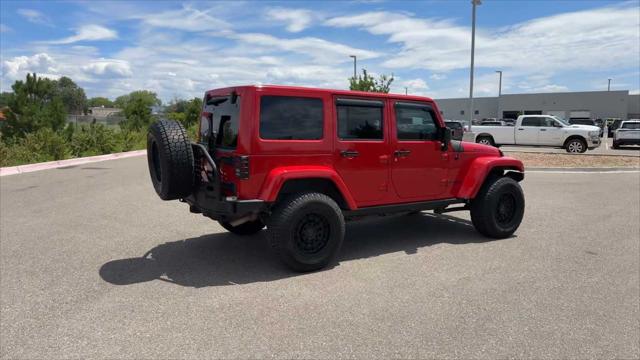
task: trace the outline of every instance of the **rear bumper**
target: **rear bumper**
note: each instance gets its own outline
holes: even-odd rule
[[[267,209],[267,202],[258,199],[246,200],[225,200],[227,199],[218,200],[214,191],[206,188],[208,186],[200,186],[189,196],[182,200],[190,205],[190,211],[194,213],[200,213],[215,220],[228,221],[251,215],[256,215]]]

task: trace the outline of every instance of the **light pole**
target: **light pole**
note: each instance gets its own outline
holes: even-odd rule
[[[470,78],[470,83],[469,96],[470,100],[469,115],[469,130],[471,133],[472,126],[472,122],[474,113],[473,108],[473,91],[474,69],[474,63],[475,41],[475,36],[476,14],[476,6],[481,4],[481,0],[472,0],[472,30],[471,53]]]
[[[502,76],[502,72],[501,70],[497,70],[496,73],[499,73],[499,93],[498,95],[500,98],[501,94],[501,90]]]
[[[356,78],[357,74],[357,59],[356,55],[349,55],[352,59],[353,57],[353,75],[354,79]]]
[[[609,78],[608,81],[608,90],[606,91],[610,91],[611,80],[613,79]]]
[[[405,95],[408,95],[408,87],[405,87]]]

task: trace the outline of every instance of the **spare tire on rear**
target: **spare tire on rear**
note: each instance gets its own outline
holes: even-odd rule
[[[193,151],[184,128],[179,122],[168,120],[159,120],[150,126],[147,138],[147,157],[149,170],[154,189],[162,200],[173,200],[186,197],[192,193],[194,178],[194,160]]]

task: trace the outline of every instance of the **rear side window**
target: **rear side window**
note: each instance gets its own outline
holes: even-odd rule
[[[279,96],[262,96],[260,101],[260,137],[263,139],[286,140],[317,140],[323,138],[323,104],[322,99],[314,98],[293,97]]]
[[[640,130],[640,122],[626,122],[624,123],[623,123],[621,128],[624,129],[631,129]]]
[[[383,103],[379,101],[372,101],[349,99],[337,99],[337,106],[338,134],[340,139],[347,140],[379,140],[383,139]]]
[[[522,121],[522,126],[539,127],[540,125],[540,119],[536,117],[524,117]]]
[[[395,107],[397,134],[398,140],[433,140],[437,139],[438,130],[433,111],[430,106],[424,106],[416,104],[407,104],[397,103]]]

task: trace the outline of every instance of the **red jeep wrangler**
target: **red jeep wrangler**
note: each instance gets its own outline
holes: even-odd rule
[[[522,221],[525,204],[522,190],[518,183],[525,176],[522,161],[507,157],[494,147],[452,140],[434,101],[426,97],[280,86],[242,86],[206,91],[197,140],[190,142],[183,127],[178,122],[162,120],[151,125],[148,136],[148,163],[153,187],[163,200],[177,199],[190,205],[190,210],[218,221],[226,230],[239,235],[255,234],[266,226],[269,240],[279,257],[295,271],[312,271],[326,266],[340,249],[345,234],[345,221],[365,216],[433,210],[437,213],[470,209],[473,223],[478,231],[487,237],[502,238],[512,235]]]

